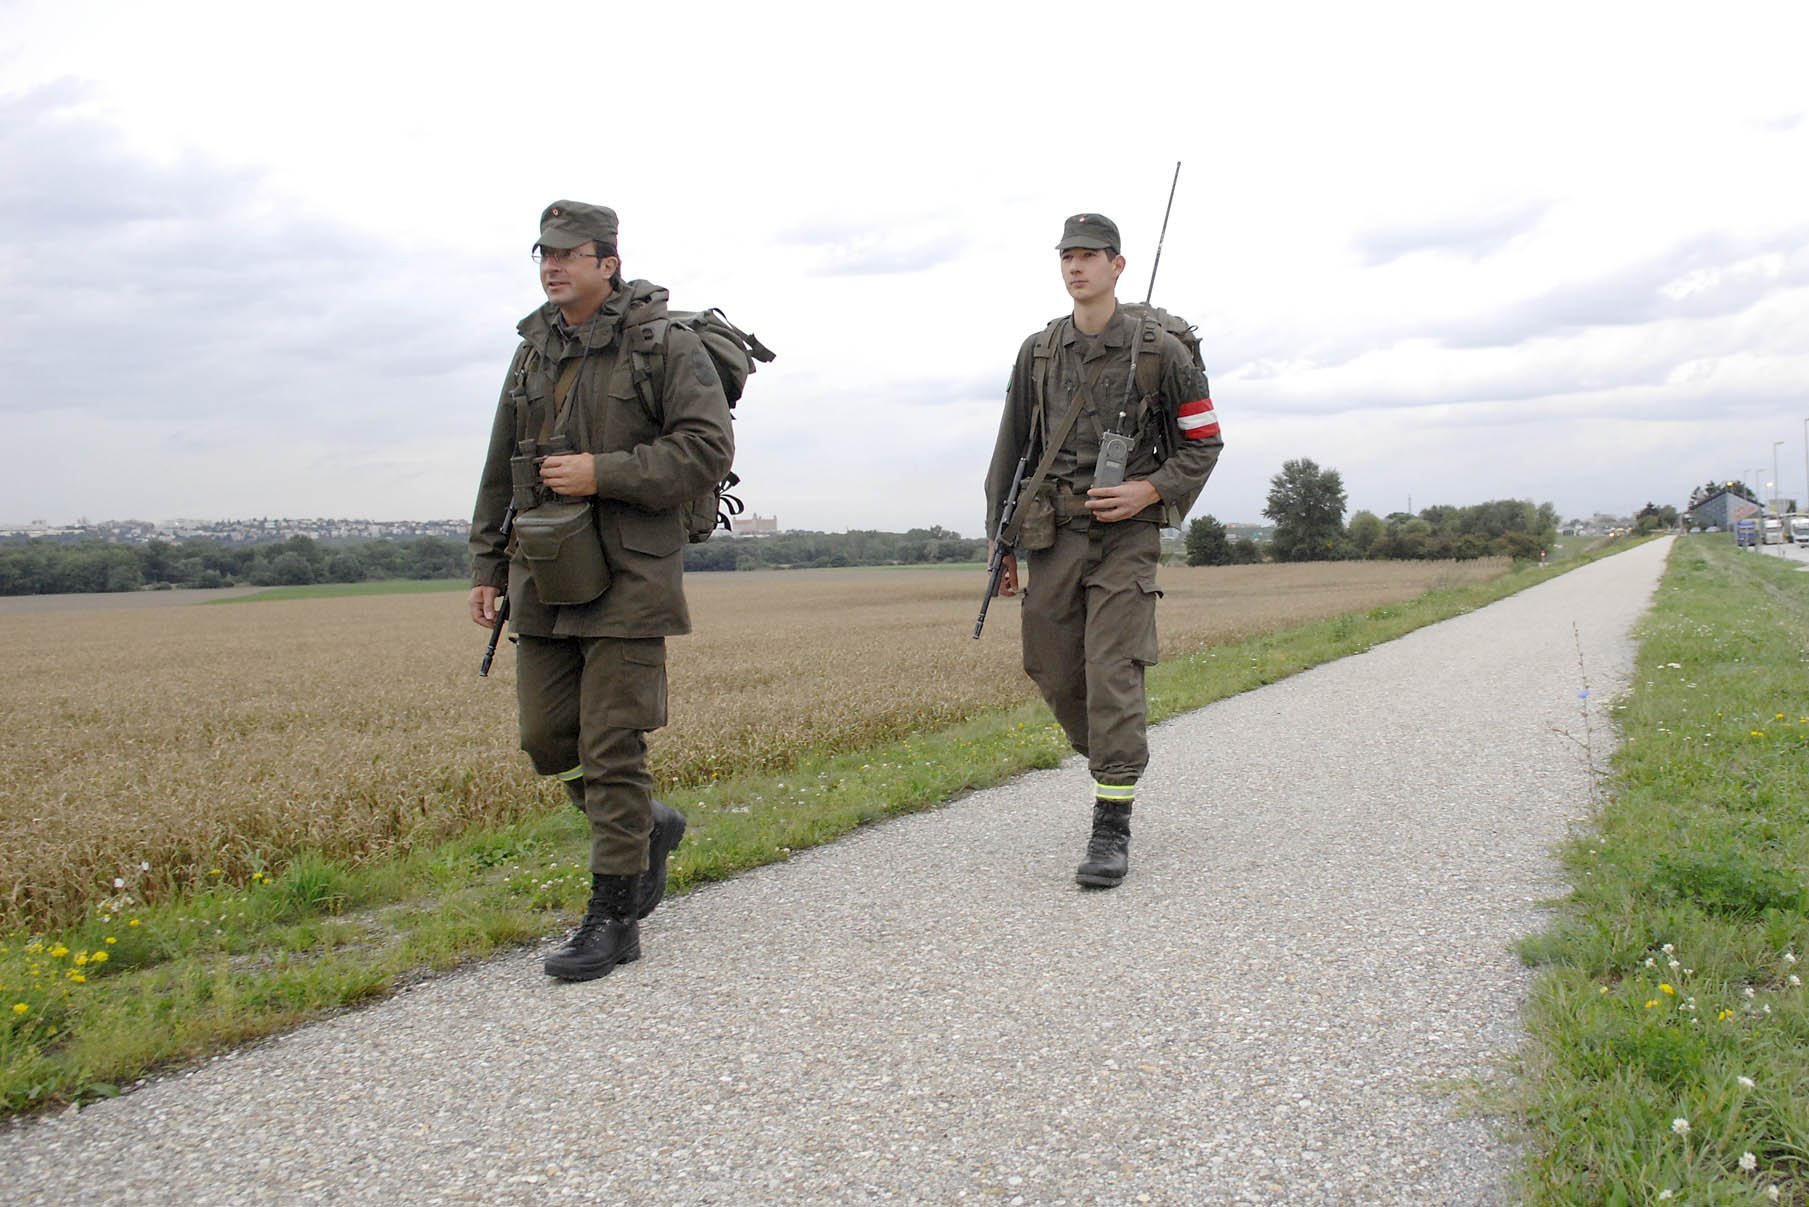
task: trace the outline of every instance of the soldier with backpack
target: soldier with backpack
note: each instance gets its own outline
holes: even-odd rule
[[[557,777],[590,823],[592,890],[586,914],[567,942],[544,961],[547,974],[567,980],[590,980],[640,956],[639,922],[657,905],[665,889],[667,858],[686,828],[682,815],[653,799],[645,735],[667,720],[666,637],[691,628],[682,589],[682,555],[697,504],[729,479],[734,448],[730,407],[717,350],[668,310],[666,289],[620,276],[616,212],[601,206],[561,200],[544,209],[533,253],[547,302],[518,324],[521,342],[506,375],[478,491],[469,540],[475,568],[468,609],[475,623],[491,629],[506,620],[516,635],[520,742],[540,774]]]
[[[1223,443],[1205,374],[1179,334],[1191,337],[1187,325],[1150,306],[1118,303],[1115,286],[1126,265],[1116,224],[1096,213],[1067,218],[1057,251],[1073,311],[1023,341],[1014,367],[986,485],[988,531],[1004,554],[999,594],[1017,594],[1017,549],[1029,554],[1029,578],[1022,609],[1023,662],[1077,752],[1087,756],[1095,784],[1092,832],[1075,880],[1086,887],[1115,887],[1127,873],[1130,818],[1137,783],[1148,763],[1144,669],[1157,661],[1155,610],[1161,527],[1178,527],[1217,462]]]

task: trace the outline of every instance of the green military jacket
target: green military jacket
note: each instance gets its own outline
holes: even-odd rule
[[[1207,381],[1180,342],[1164,331],[1159,342],[1161,365],[1158,406],[1145,411],[1132,380],[1131,343],[1138,333],[1139,323],[1120,306],[1099,336],[1090,340],[1076,330],[1070,317],[1059,320],[1055,350],[1043,385],[1044,407],[1040,431],[1044,438],[1059,426],[1084,382],[1090,380],[1092,405],[1085,406],[1059,451],[1046,479],[1060,490],[1082,495],[1090,488],[1102,433],[1116,425],[1120,409],[1126,410],[1125,429],[1137,437],[1126,470],[1126,480],[1147,479],[1166,502],[1195,497],[1217,463],[1223,444]],[[986,533],[996,534],[999,513],[1036,419],[1036,350],[1042,331],[1025,339],[1015,362],[986,483]],[[1174,514],[1150,517],[1178,525],[1182,517]],[[1164,446],[1172,447],[1172,455],[1162,458]],[[1027,476],[1035,471],[1035,459],[1026,469]]]
[[[733,458],[732,416],[718,376],[697,335],[677,326],[667,328],[661,378],[653,382],[657,407],[644,406],[634,384],[634,358],[624,350],[623,328],[666,316],[667,290],[637,279],[611,295],[594,321],[568,329],[557,307],[548,302],[517,325],[521,338],[499,399],[469,535],[475,585],[495,586],[510,597],[510,624],[521,634],[544,637],[655,637],[689,632],[690,622],[682,588],[682,552],[687,540],[680,505],[708,491],[726,476]],[[598,599],[583,605],[553,606],[540,601],[524,560],[506,545],[501,529],[511,496],[509,461],[520,439],[551,436],[559,371],[575,359],[580,362],[571,387],[574,397],[565,430],[575,446],[594,454],[598,528],[612,584]]]

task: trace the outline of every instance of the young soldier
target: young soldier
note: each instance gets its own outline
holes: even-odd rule
[[[1063,282],[1073,302],[1072,313],[1025,340],[1016,359],[986,486],[989,531],[993,535],[1019,459],[1032,440],[1035,453],[1006,542],[1029,552],[1029,579],[1022,610],[1023,662],[1077,752],[1087,756],[1096,787],[1092,835],[1075,879],[1083,886],[1107,888],[1120,884],[1128,869],[1129,822],[1136,785],[1147,764],[1144,670],[1157,661],[1155,606],[1160,527],[1176,524],[1211,472],[1223,444],[1206,380],[1177,338],[1118,307],[1114,288],[1125,266],[1117,227],[1098,213],[1069,217],[1058,247]],[[1119,485],[1094,484],[1102,437],[1109,430],[1133,436]],[[1160,386],[1153,397],[1139,397],[1135,359],[1158,357]],[[1016,557],[1008,555],[999,593],[1017,593]]]
[[[544,963],[549,976],[586,981],[640,956],[638,922],[656,906],[665,889],[667,856],[683,834],[684,818],[652,797],[644,733],[667,722],[666,636],[690,631],[681,575],[686,534],[679,507],[724,479],[734,455],[729,407],[712,362],[693,332],[667,327],[654,407],[641,404],[626,343],[646,321],[665,317],[667,292],[642,280],[622,281],[617,245],[617,214],[605,207],[561,200],[545,208],[533,252],[547,304],[525,317],[496,414],[470,529],[475,584],[469,595],[470,617],[485,628],[497,625],[499,595],[507,593],[509,622],[518,637],[517,674],[521,744],[539,773],[558,777],[590,823],[592,894],[580,926]]]

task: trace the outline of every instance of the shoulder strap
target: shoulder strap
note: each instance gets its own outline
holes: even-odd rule
[[[1034,406],[1033,423],[1039,422],[1045,408],[1047,375],[1052,370],[1055,354],[1055,346],[1064,319],[1058,318],[1048,323],[1039,337],[1033,351],[1032,393]]]

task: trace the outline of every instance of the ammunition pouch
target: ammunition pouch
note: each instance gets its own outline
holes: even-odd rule
[[[1024,551],[1037,552],[1054,546],[1056,524],[1055,491],[1053,483],[1043,483],[1029,499],[1020,501],[1017,514],[1012,518],[1018,529],[1017,546]]]
[[[612,579],[602,549],[595,507],[588,501],[560,500],[543,504],[517,515],[513,526],[518,550],[525,560],[541,602],[552,605],[586,604],[604,594]]]

